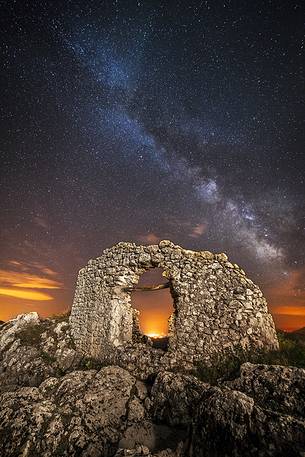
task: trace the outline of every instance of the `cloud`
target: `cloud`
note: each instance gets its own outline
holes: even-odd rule
[[[50,228],[48,223],[44,218],[40,216],[37,216],[33,218],[33,221],[37,226],[46,230],[50,230],[48,229]]]
[[[43,273],[47,276],[57,276],[58,274],[57,272],[46,266],[40,263],[36,262],[23,262],[15,260],[10,260],[6,263],[15,270],[19,271],[28,272],[38,271],[38,274]]]
[[[16,289],[4,288],[0,288],[0,295],[3,295],[18,298],[30,300],[40,301],[44,301],[53,300],[53,297],[48,294],[32,290],[28,290],[26,291],[21,289],[21,290]]]
[[[160,241],[160,237],[153,233],[148,233],[150,234],[140,235],[138,237],[139,241],[142,242],[152,244],[156,244]]]
[[[50,268],[46,267],[42,267],[41,271],[45,274],[49,276],[57,276],[58,273],[53,270]]]
[[[203,223],[199,224],[196,224],[192,229],[192,230],[189,235],[190,237],[197,238],[201,236],[205,232],[207,225]]]
[[[11,260],[6,263],[9,268],[0,269],[0,295],[4,295],[29,300],[51,300],[54,298],[47,293],[36,289],[44,289],[48,290],[57,289],[61,289],[63,285],[60,281],[55,280],[56,272],[49,268],[37,263],[32,263],[20,262],[16,260]]]
[[[45,289],[60,289],[62,285],[60,282],[50,279],[38,276],[39,275],[29,274],[26,272],[15,272],[8,270],[0,270],[0,285],[6,285],[16,287],[24,288]]]

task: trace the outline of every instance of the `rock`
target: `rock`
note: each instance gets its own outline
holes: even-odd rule
[[[263,409],[255,405],[254,400],[243,393],[226,389],[215,388],[209,398],[205,398],[199,405],[193,427],[192,446],[193,455],[197,457],[228,457],[232,456],[241,457],[250,455],[257,456],[303,456],[305,449],[305,422],[286,415],[281,415],[275,412]]]
[[[254,399],[257,404],[264,408],[266,408],[296,417],[305,419],[305,401],[300,401],[301,392],[305,394],[305,369],[292,367],[287,367],[276,365],[255,365],[251,363],[244,363],[240,369],[240,376],[236,379],[232,381],[226,382],[227,386],[245,393]]]
[[[158,372],[162,368],[161,360],[164,355],[164,350],[153,348],[150,344],[134,343],[118,347],[116,352],[108,359],[108,363],[118,365],[126,369],[139,379],[144,380]]]
[[[227,384],[234,389],[247,385],[249,395],[232,389],[227,386],[211,386],[207,383],[201,382],[192,376],[164,372],[159,374],[152,389],[152,411],[154,420],[164,422],[172,426],[174,424],[184,428],[187,433],[184,442],[192,451],[187,455],[191,457],[216,457],[253,455],[270,456],[279,456],[283,455],[298,456],[305,452],[305,422],[300,419],[300,411],[304,406],[301,392],[305,392],[304,382],[305,378],[304,370],[281,367],[277,367],[277,378],[281,377],[281,370],[284,378],[279,384],[281,393],[278,399],[278,405],[274,402],[264,402],[268,394],[258,396],[254,393],[261,392],[255,384],[251,391],[251,377],[246,375],[246,367],[255,376],[256,371],[262,370],[261,366],[246,364],[242,367],[243,376]],[[294,401],[287,407],[289,387],[291,388],[292,396],[299,399],[302,407],[298,409]],[[276,376],[272,379],[276,386]],[[282,398],[284,407],[280,408]],[[266,378],[271,379],[270,373]],[[244,378],[249,382],[242,382]],[[192,431],[190,438],[190,427]]]
[[[0,348],[3,350],[15,340],[16,336],[20,332],[30,326],[39,325],[40,321],[38,314],[35,312],[30,312],[30,313],[18,315],[16,318],[6,322],[1,328],[0,341]]]
[[[189,425],[192,421],[199,401],[203,395],[203,391],[211,387],[207,384],[202,382],[193,376],[179,374],[177,373],[164,372],[158,374],[151,392],[153,405],[152,410],[153,417],[158,421],[162,421],[170,425]]]
[[[137,448],[131,449],[119,449],[115,455],[115,457],[138,457],[142,456],[153,457],[182,457],[182,455],[179,451],[177,452],[173,451],[170,449],[168,449],[152,454],[149,449],[145,446],[138,446]]]
[[[76,351],[67,318],[51,319],[40,319],[36,313],[30,313],[3,324],[0,328],[0,457],[26,456],[35,457],[42,455],[46,457],[61,456],[99,457],[106,456],[190,457],[299,456],[305,456],[305,370],[300,368],[244,363],[236,379],[226,381],[222,378],[213,386],[181,371],[185,370],[185,364],[175,366],[175,372],[169,371],[163,363],[164,351],[150,346],[142,342],[118,346],[115,357],[109,358],[111,365],[102,368],[99,361],[83,357]],[[228,334],[233,331],[231,326],[224,321]],[[217,336],[213,330],[212,337]]]
[[[19,455],[22,449],[23,455],[32,456],[42,455],[46,457],[58,455],[74,455],[102,457],[115,454],[122,429],[126,428],[128,407],[129,401],[133,401],[132,389],[137,381],[129,373],[118,367],[105,367],[98,372],[94,370],[84,372],[79,371],[68,374],[60,379],[50,378],[45,381],[38,387],[31,387],[22,388],[14,392],[3,393],[1,397],[0,424],[0,455],[5,457]]]
[[[13,390],[21,386],[38,386],[44,379],[71,371],[81,366],[82,356],[76,352],[70,332],[70,328],[67,319],[60,322],[56,319],[49,319],[41,320],[37,313],[30,313],[17,316],[17,318],[7,322],[0,328],[0,392],[6,390]]]

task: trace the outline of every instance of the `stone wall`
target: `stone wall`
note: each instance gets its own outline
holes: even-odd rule
[[[104,251],[101,257],[89,261],[87,266],[80,270],[70,318],[71,327],[76,346],[83,354],[102,360],[126,346],[130,347],[140,337],[134,328],[135,314],[131,305],[131,292],[124,289],[137,285],[140,275],[151,268],[158,267],[163,269],[170,282],[170,288],[174,304],[174,314],[170,317],[169,346],[168,350],[161,359],[166,367],[189,366],[199,361],[210,363],[216,355],[220,356],[228,351],[244,349],[278,349],[278,343],[273,321],[262,293],[237,265],[229,262],[225,254],[213,254],[207,251],[193,251],[184,249],[165,239],[158,244],[145,246],[122,242]]]

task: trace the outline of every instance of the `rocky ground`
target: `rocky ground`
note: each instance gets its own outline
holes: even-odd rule
[[[29,313],[0,325],[0,455],[4,457],[11,456],[43,457],[60,456],[106,457],[137,456],[163,457],[288,456],[305,456],[305,370],[300,368],[271,365],[244,363],[234,379],[227,380],[223,379],[214,385],[201,381],[194,375],[164,371],[158,372],[157,362],[161,349],[145,347],[144,355],[137,357],[129,347],[121,365],[101,366],[93,360],[81,357],[76,351],[71,337],[67,318],[41,320],[36,313]],[[138,352],[143,354],[143,347],[139,344]]]

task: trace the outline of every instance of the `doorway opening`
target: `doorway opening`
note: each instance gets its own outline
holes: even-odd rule
[[[152,268],[143,273],[140,278],[131,295],[131,303],[134,308],[139,311],[139,323],[141,332],[152,340],[154,347],[158,347],[163,349],[167,349],[168,343],[168,320],[170,316],[174,312],[173,301],[169,286],[168,279],[162,275],[163,271],[161,268]]]

